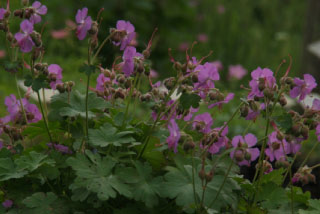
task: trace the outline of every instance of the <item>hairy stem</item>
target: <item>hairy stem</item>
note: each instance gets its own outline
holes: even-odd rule
[[[49,129],[47,120],[45,116],[41,100],[40,96],[39,91],[37,91],[37,95],[39,104],[41,111],[44,122],[49,138],[51,143],[54,143],[52,139],[52,137]]]

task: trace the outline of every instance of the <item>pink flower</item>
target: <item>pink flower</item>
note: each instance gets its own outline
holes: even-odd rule
[[[208,41],[208,37],[207,34],[203,33],[199,33],[201,34],[198,34],[197,38],[199,42],[206,43]]]
[[[170,134],[168,138],[167,139],[168,146],[169,148],[174,150],[175,154],[177,151],[178,142],[180,138],[180,133],[179,128],[174,119],[170,119],[168,126],[168,127]]]
[[[179,51],[183,52],[187,50],[189,46],[190,45],[186,42],[183,42],[179,44],[178,49]]]
[[[35,1],[32,5],[32,7],[34,10],[34,11],[30,18],[30,22],[32,22],[34,24],[41,22],[41,16],[39,15],[45,15],[47,12],[47,8],[46,6],[41,4],[39,1]]]
[[[249,84],[251,88],[251,91],[248,96],[248,99],[253,99],[255,96],[260,97],[264,97],[263,90],[264,89],[261,90],[262,87],[265,88],[273,89],[276,84],[276,80],[274,76],[273,77],[273,73],[270,69],[266,68],[261,69],[259,66],[258,68],[251,73],[252,79]]]
[[[228,126],[226,126],[218,137],[216,141],[212,144],[208,150],[211,154],[217,154],[220,150],[222,147],[226,146],[229,140],[227,136],[226,136],[228,133]],[[219,128],[214,128],[213,131],[217,133],[223,128],[221,127],[217,127]]]
[[[193,71],[198,73],[198,82],[194,84],[195,88],[198,89],[211,89],[215,87],[214,82],[215,81],[220,79],[220,77],[217,68],[212,64],[207,62],[203,65],[198,65]]]
[[[320,143],[320,124],[318,124],[316,128],[316,133],[317,139]]]
[[[56,89],[56,85],[60,83],[62,83],[62,69],[59,65],[55,64],[52,64],[48,66],[49,78],[51,80],[50,85],[51,88],[55,90]]]
[[[225,9],[224,5],[220,4],[219,6],[218,4],[217,11],[219,14],[224,14],[226,9]]]
[[[7,209],[12,207],[13,203],[13,201],[8,199],[6,200],[2,203],[3,207]]]
[[[135,34],[135,29],[134,27],[129,21],[119,20],[116,25],[117,30],[125,33],[123,37],[122,36],[121,41],[117,42],[112,42],[117,46],[121,45],[120,46],[120,50],[124,50],[130,43],[134,38],[136,33]]]
[[[249,133],[244,137],[239,135],[234,137],[232,140],[232,145],[235,149],[230,153],[230,157],[235,160],[238,164],[239,165],[245,165],[250,166],[250,163],[258,158],[260,152],[258,148],[251,148],[256,145],[257,141],[257,139],[253,134]]]
[[[7,9],[1,8],[0,9],[0,20],[3,20],[5,16],[6,10]]]
[[[247,70],[246,69],[241,66],[243,65],[230,65],[229,68],[229,72],[228,74],[229,78],[234,78],[239,80],[243,78],[247,73]]]
[[[304,100],[307,95],[311,93],[313,89],[317,86],[317,84],[313,76],[309,74],[304,74],[304,80],[302,80],[299,78],[295,78],[294,81],[295,86],[290,92],[290,96],[293,98],[295,98],[299,96],[299,101],[300,101]]]
[[[5,57],[6,56],[6,52],[4,50],[0,50],[0,59]]]
[[[74,153],[69,149],[69,147],[59,144],[48,143],[47,146],[50,148],[52,148],[58,151],[63,154],[70,154]]]
[[[91,29],[92,21],[91,16],[87,16],[88,10],[87,8],[83,8],[81,11],[80,8],[77,12],[76,17],[76,21],[78,25],[77,28],[76,34],[79,40],[83,40],[86,36],[87,32]]]
[[[30,21],[26,20],[25,20],[20,24],[20,28],[22,32],[19,32],[15,34],[15,38],[17,41],[21,51],[25,53],[30,52],[35,44],[34,43],[30,35],[33,31],[33,25]]]
[[[216,67],[219,72],[222,70],[223,70],[223,65],[221,61],[217,60],[216,61],[210,62],[210,63]]]
[[[289,150],[289,146],[286,140],[285,139],[281,140],[280,141],[277,137],[277,132],[275,131],[268,136],[268,147],[265,151],[265,154],[269,157],[270,161],[279,160],[285,157]]]
[[[219,106],[220,109],[222,106],[222,104],[225,104],[231,101],[234,97],[234,93],[229,93],[225,98],[224,100],[220,101],[214,103],[209,105],[208,107],[209,109],[215,107],[215,106]]]
[[[136,48],[131,46],[128,46],[125,50],[123,54],[123,59],[124,63],[122,67],[122,72],[128,77],[134,73],[134,59],[137,58],[143,58],[143,55],[137,52],[136,53]]]
[[[55,39],[63,39],[69,36],[70,32],[65,29],[60,29],[62,30],[57,30],[51,31],[51,36]]]
[[[193,121],[192,127],[197,130],[203,133],[209,133],[211,129],[212,123],[213,125],[213,120],[211,116],[208,112],[204,112],[206,113],[200,114],[196,116],[195,117]]]

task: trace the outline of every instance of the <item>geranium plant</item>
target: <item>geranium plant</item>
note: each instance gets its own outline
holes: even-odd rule
[[[16,78],[24,73],[24,83],[29,89],[24,96],[17,86],[17,96],[10,95],[4,99],[8,114],[1,119],[0,166],[0,198],[2,202],[1,213],[113,213],[117,214],[132,213],[305,213],[320,213],[320,201],[313,199],[296,184],[307,184],[316,180],[311,171],[320,165],[307,166],[306,162],[319,143],[309,139],[309,133],[320,136],[320,100],[315,99],[312,106],[307,107],[300,113],[285,108],[287,95],[301,103],[318,84],[310,74],[305,74],[303,79],[289,77],[291,65],[283,72],[279,69],[274,72],[267,68],[258,68],[251,72],[252,79],[242,87],[246,96],[241,97],[216,86],[220,79],[218,63],[205,62],[207,57],[199,59],[191,55],[192,50],[187,50],[184,61],[177,61],[169,48],[169,57],[173,67],[173,76],[157,83],[152,76],[151,49],[155,31],[145,49],[140,52],[132,44],[136,33],[133,24],[120,19],[101,42],[98,38],[99,30],[105,27],[99,15],[94,19],[86,8],[78,9],[75,18],[76,23],[75,36],[88,46],[88,53],[80,70],[86,81],[84,92],[77,90],[73,81],[62,82],[63,67],[52,62],[44,62],[45,48],[42,42],[41,22],[48,8],[36,0],[30,5],[28,1],[22,0],[23,7],[13,10],[7,2],[6,8],[0,8],[0,28],[6,37],[8,47],[12,52],[10,59],[3,67]],[[108,42],[119,48],[121,54],[112,64],[104,68],[99,62],[100,53]],[[238,104],[233,113],[221,124],[215,122],[219,114],[232,100]],[[300,153],[302,145],[307,143],[313,145],[298,170],[294,171],[292,167]],[[230,78],[241,79],[247,72],[241,65],[230,67]],[[246,121],[248,127],[243,129],[241,134],[233,135],[231,122],[235,120]],[[43,101],[41,89],[51,89],[56,91],[49,104]],[[245,178],[239,171],[239,166],[252,168],[254,175],[252,179]],[[249,133],[251,124],[263,127],[264,133]],[[20,21],[20,31],[12,32],[10,23]],[[37,105],[33,103],[30,97],[34,92],[38,99]],[[90,85],[90,79],[97,77],[95,87]],[[144,114],[139,114],[137,109],[142,109]]]

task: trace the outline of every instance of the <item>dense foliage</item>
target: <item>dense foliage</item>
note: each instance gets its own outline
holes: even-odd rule
[[[307,73],[302,79],[289,77],[292,62],[284,72],[281,66],[274,72],[267,68],[258,68],[251,72],[251,81],[242,87],[245,96],[240,97],[238,93],[228,93],[218,89],[221,66],[216,62],[205,62],[207,57],[197,58],[192,55],[192,48],[187,49],[184,61],[177,61],[169,48],[169,56],[175,75],[157,83],[150,58],[155,30],[145,48],[140,54],[135,47],[135,28],[129,21],[119,20],[101,42],[98,38],[101,23],[100,11],[95,19],[89,15],[87,8],[78,9],[74,29],[79,40],[86,41],[88,55],[79,71],[86,78],[85,89],[76,90],[72,81],[62,82],[63,68],[53,62],[44,62],[45,47],[42,40],[41,18],[47,14],[47,7],[36,1],[31,4],[26,0],[22,0],[23,7],[13,10],[7,2],[6,8],[0,8],[0,29],[5,34],[11,60],[3,66],[15,77],[22,73],[26,74],[24,84],[30,89],[23,97],[17,86],[18,96],[10,95],[4,99],[8,114],[1,119],[0,170],[0,189],[2,204],[0,211],[6,213],[173,213],[319,213],[320,201],[315,199],[295,185],[316,182],[312,170],[320,165],[309,166],[305,165],[310,155],[318,145],[309,135],[316,135],[320,141],[320,100],[314,99],[312,106],[307,106],[302,114],[286,108],[288,96],[302,103],[317,85],[315,79]],[[102,50],[108,42],[119,48],[123,56],[115,57],[111,65],[103,68],[100,61],[104,57]],[[292,165],[300,154],[301,146],[306,143],[313,145],[298,171],[292,171]],[[216,124],[215,120],[232,99],[239,104],[222,124]],[[231,80],[241,79],[248,72],[240,66],[234,66],[228,75]],[[247,125],[242,134],[233,135],[233,120],[243,120]],[[253,166],[255,170],[253,179],[245,179],[239,170],[239,166],[249,167]],[[51,97],[50,105],[44,102],[45,92],[41,89],[52,89],[57,93]],[[248,132],[251,125],[263,128],[263,134]],[[18,19],[20,24],[20,30],[14,33],[9,26]],[[94,73],[99,73],[95,88],[90,86],[90,80]],[[35,94],[38,99],[38,106],[32,103],[30,97]]]

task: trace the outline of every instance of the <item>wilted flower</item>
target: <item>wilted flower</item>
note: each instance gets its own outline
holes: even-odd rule
[[[39,15],[45,15],[47,12],[47,8],[46,6],[41,4],[39,1],[35,1],[32,5],[33,11],[32,15],[31,15],[29,20],[34,24],[41,22],[41,16]]]
[[[15,38],[17,41],[21,51],[26,53],[31,51],[33,47],[35,44],[30,36],[33,31],[33,25],[30,21],[26,20],[25,20],[20,24],[20,28],[22,32],[19,32],[15,34]]]
[[[52,64],[48,66],[49,77],[50,83],[50,87],[55,90],[56,89],[56,85],[60,83],[62,83],[62,68],[58,65],[56,64]]]
[[[179,128],[174,119],[171,119],[169,122],[168,127],[170,134],[168,138],[167,139],[168,147],[174,150],[174,152],[178,152],[177,151],[178,142],[180,138],[180,133]]]
[[[229,78],[234,78],[239,80],[243,78],[247,73],[248,72],[245,68],[244,69],[242,65],[230,65],[229,68],[229,72],[228,74]]]
[[[245,165],[250,166],[251,162],[257,159],[260,153],[258,148],[250,148],[256,145],[257,141],[257,139],[253,134],[249,133],[245,137],[238,135],[240,136],[235,136],[232,140],[232,145],[235,149],[230,153],[230,157],[236,161],[240,166]]]
[[[295,98],[299,96],[299,101],[300,101],[304,100],[307,95],[311,93],[311,92],[317,85],[317,84],[313,76],[309,74],[304,74],[304,80],[302,80],[299,78],[294,78],[294,83],[295,87],[290,91],[290,96],[293,98]]]
[[[76,15],[76,21],[78,25],[77,28],[76,34],[79,40],[83,40],[86,36],[87,32],[91,29],[92,23],[92,21],[91,16],[87,16],[88,10],[87,8],[83,8],[82,10],[79,9]]]

